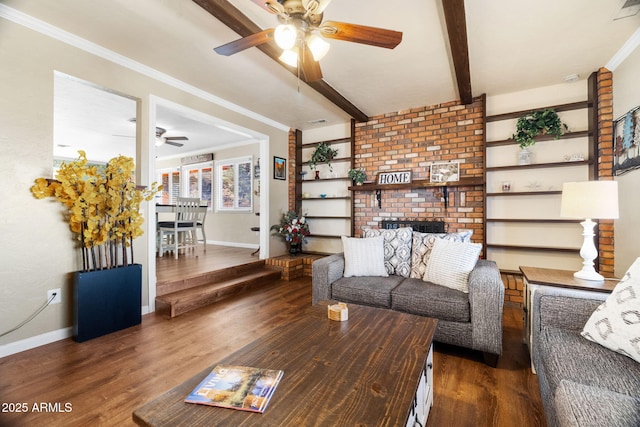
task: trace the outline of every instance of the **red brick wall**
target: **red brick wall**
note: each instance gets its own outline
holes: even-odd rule
[[[484,123],[485,97],[477,97],[471,105],[462,105],[458,101],[385,114],[373,117],[369,122],[356,124],[354,161],[355,167],[364,167],[369,181],[373,180],[380,171],[412,170],[412,180],[429,180],[429,166],[435,161],[459,161],[461,178],[483,177],[485,165]],[[383,190],[381,209],[374,201],[374,192],[354,192],[355,220],[355,236],[361,236],[363,227],[378,228],[380,220],[393,218],[412,219],[444,219],[448,226],[448,231],[474,229],[473,241],[482,242],[484,235],[484,212],[483,187],[452,187],[449,191],[449,207],[445,209],[439,188],[392,190]]]
[[[613,180],[613,151],[614,147],[613,128],[613,77],[611,72],[604,68],[600,68],[597,73],[597,83],[598,103],[597,114],[598,130],[597,134],[598,144],[598,180]],[[614,220],[599,220],[599,239],[598,243],[599,251],[599,272],[606,277],[613,277],[614,273]]]

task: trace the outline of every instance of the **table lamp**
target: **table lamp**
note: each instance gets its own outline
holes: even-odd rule
[[[592,219],[618,219],[618,181],[589,181],[585,182],[568,182],[563,184],[560,217],[585,219],[582,223],[584,240],[579,254],[583,259],[583,266],[581,270],[574,273],[574,277],[587,280],[601,281],[605,278],[594,270],[594,260],[598,255],[594,242],[594,228],[596,224]]]

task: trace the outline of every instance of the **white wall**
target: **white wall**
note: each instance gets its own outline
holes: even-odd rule
[[[637,193],[640,188],[640,170],[634,170],[615,178],[619,184],[619,201],[620,217],[615,223],[615,275],[620,278],[636,258],[640,256],[640,198]],[[623,63],[613,71],[614,120],[618,118],[631,109],[640,106],[640,46],[636,48]]]
[[[582,241],[582,227],[578,224],[568,224],[487,222],[487,244],[519,245],[543,247],[559,247],[580,248]],[[487,96],[487,116],[541,108],[550,106],[587,100],[587,75],[582,80],[507,94]],[[502,182],[509,182],[511,186],[510,192],[561,191],[563,181],[588,181],[588,166],[577,167],[488,171],[486,181],[487,193],[502,193]],[[487,219],[560,219],[560,194],[542,195],[496,196],[487,198]],[[500,269],[517,271],[520,266],[527,266],[579,270],[582,260],[577,253],[549,252],[487,248],[487,258],[496,261]],[[517,164],[518,145],[491,146],[490,142],[508,139],[515,132],[517,119],[487,122],[487,167],[511,166]],[[562,162],[567,155],[582,154],[587,158],[589,141],[586,137],[537,142],[531,149],[533,153],[532,163],[545,163]],[[587,130],[588,122],[587,109],[557,113],[572,131]]]
[[[199,97],[163,82],[148,74],[141,73],[0,17],[0,94],[0,142],[3,164],[0,170],[0,195],[2,215],[0,230],[4,244],[0,248],[0,333],[21,322],[45,303],[48,289],[62,288],[62,304],[48,307],[31,322],[20,329],[0,339],[0,358],[4,355],[66,336],[71,325],[71,272],[81,269],[79,255],[59,203],[49,200],[36,200],[29,191],[36,177],[50,177],[53,158],[53,92],[54,72],[58,71],[140,99],[139,126],[140,133],[137,164],[142,177],[140,184],[148,185],[151,165],[150,144],[151,98],[156,96],[266,135],[270,142],[266,153],[269,157],[287,152],[288,132],[222,107],[203,97]],[[149,237],[148,220],[146,236],[137,240],[136,261],[143,264],[143,305],[149,305],[147,290],[150,275],[156,277],[146,261],[153,234]],[[265,215],[267,222],[271,214],[287,208],[287,186],[263,188],[268,196]],[[263,173],[273,173],[266,166]]]

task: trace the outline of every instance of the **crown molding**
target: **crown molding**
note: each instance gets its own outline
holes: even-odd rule
[[[638,28],[609,61],[605,66],[609,71],[613,71],[624,62],[627,58],[640,44],[640,28]]]
[[[46,36],[64,43],[151,78],[244,116],[285,132],[289,131],[290,127],[261,115],[196,87],[120,54],[80,37],[59,28],[8,6],[0,4],[0,17],[40,33]]]

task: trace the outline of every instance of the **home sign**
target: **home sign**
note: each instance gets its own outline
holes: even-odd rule
[[[377,180],[378,185],[398,184],[407,184],[411,183],[411,170],[406,170],[404,171],[382,172],[378,173]]]

